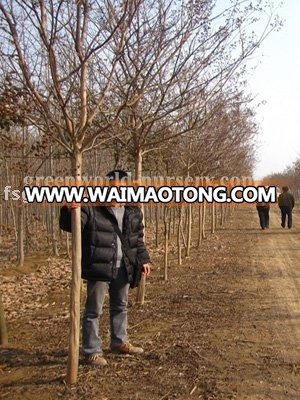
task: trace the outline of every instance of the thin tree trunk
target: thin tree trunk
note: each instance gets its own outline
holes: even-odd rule
[[[192,228],[192,206],[193,205],[189,204],[187,210],[187,220],[188,218],[187,225],[187,242],[186,253],[186,257],[189,257],[190,255],[191,244]]]
[[[145,300],[146,276],[142,274],[142,278],[137,289],[136,298],[136,302],[141,305],[143,305]],[[140,183],[142,176],[142,152],[143,151],[139,150],[136,155],[135,162],[135,179],[137,179]],[[142,206],[142,210],[143,212],[143,208]]]
[[[28,205],[25,209],[25,253],[27,256],[30,252],[30,238],[29,221],[29,209]]]
[[[155,240],[156,248],[158,248],[159,244],[159,213],[160,209],[159,207],[161,206],[157,205],[154,207],[156,208],[155,221],[155,227],[156,225],[155,232]]]
[[[80,325],[80,304],[81,282],[81,207],[76,207],[71,210],[72,236],[72,279],[71,286],[70,309],[70,323],[69,348],[67,366],[67,383],[72,384],[77,382],[78,371],[79,353]],[[81,179],[82,157],[81,151],[76,150],[73,155],[73,164],[72,169],[73,175],[78,181]]]
[[[177,211],[175,207],[173,207],[172,210],[173,210],[172,217],[172,233],[174,237],[176,233],[176,217]]]
[[[215,232],[215,228],[216,212],[216,206],[214,202],[212,202],[211,207],[211,233],[214,234]]]
[[[22,202],[21,202],[18,209],[18,231],[17,248],[17,252],[18,256],[17,263],[18,267],[23,267],[24,263],[24,211]]]
[[[50,219],[49,224],[50,222],[50,234],[51,240],[52,254],[55,256],[59,256],[58,247],[57,248],[56,230],[55,226],[57,225],[57,222],[55,218],[55,211],[53,206],[50,206],[50,216],[49,214]],[[51,153],[52,155],[52,146],[50,146],[49,153],[49,158],[50,176],[53,176],[53,159]]]
[[[16,242],[18,239],[18,232],[17,227],[13,201],[11,196],[9,196],[9,210],[11,214],[12,219],[14,228],[15,238]],[[6,160],[5,159],[6,173],[6,180],[9,187],[10,185],[10,181],[8,164]],[[10,226],[11,224],[11,220],[9,220],[9,222],[7,226]]]
[[[67,231],[66,236],[66,249],[67,257],[70,258],[70,247],[69,238],[69,234]]]
[[[4,310],[1,292],[0,294],[0,345],[5,346],[8,344],[8,336],[5,318]]]
[[[179,206],[179,218],[177,230],[177,238],[178,256],[178,265],[182,265],[182,255],[181,242],[181,238],[182,220],[182,206]]]
[[[21,198],[19,203],[18,214],[18,267],[22,267],[24,264],[24,222],[25,216],[24,205],[22,197]],[[22,186],[24,170],[23,170],[25,163],[25,134],[26,130],[25,126],[23,126],[22,131],[22,165],[21,178],[19,184],[19,188],[21,194],[23,187]]]
[[[183,242],[184,247],[186,250],[187,246],[186,237],[185,239],[183,228],[181,223],[180,229],[181,235]]]
[[[170,242],[171,238],[171,232],[172,216],[172,209],[170,209],[169,212],[168,227],[168,239]]]
[[[197,245],[199,249],[200,246],[202,241],[202,233],[203,225],[202,221],[203,215],[203,204],[199,204],[198,211],[198,241]]]
[[[50,207],[52,206],[47,206],[46,210],[45,219],[46,224],[47,240],[47,244],[50,250],[50,243],[51,229],[50,212]]]
[[[14,200],[10,199],[10,210],[11,216],[13,223],[15,236],[16,242],[18,239],[18,231],[16,219],[15,211],[13,203],[13,201]]]
[[[166,206],[164,212],[164,280],[167,281],[168,279],[168,257],[169,239],[169,229],[170,227],[168,218],[170,209]]]
[[[226,204],[221,204],[221,226],[222,224],[223,226],[226,221],[227,215],[227,211],[228,207],[227,209],[228,204],[224,203]]]
[[[57,244],[55,224],[56,220],[55,219],[55,211],[53,206],[50,206],[50,230],[51,238],[52,250],[52,254],[55,256],[59,256],[59,254]]]
[[[205,225],[206,219],[206,204],[207,203],[203,202],[202,207],[203,208],[202,213],[202,238],[205,239],[206,239]]]
[[[0,205],[0,244],[2,244],[3,238],[3,208],[1,203]]]

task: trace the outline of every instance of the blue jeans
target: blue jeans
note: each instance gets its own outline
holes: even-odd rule
[[[259,214],[260,225],[262,229],[269,228],[269,211],[270,207],[266,206],[257,206],[258,216]]]
[[[101,345],[102,345],[101,337],[99,335],[99,318],[103,312],[103,306],[106,294],[108,289],[110,304],[110,321],[111,343],[110,345],[112,349],[127,341],[127,327],[128,325],[127,310],[129,285],[126,271],[123,262],[118,270],[118,273],[116,279],[110,282],[94,281],[87,281],[87,296],[82,323],[82,329],[83,353],[87,355],[92,354],[103,354]]]
[[[287,206],[280,206],[282,221],[282,227],[285,227],[286,221],[286,217],[288,217],[288,228],[290,229],[292,226],[292,208]]]

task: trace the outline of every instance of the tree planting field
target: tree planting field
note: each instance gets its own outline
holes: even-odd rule
[[[134,305],[135,293],[131,292],[129,315],[129,333],[131,341],[144,347],[145,353],[139,357],[114,355],[109,352],[109,329],[107,304],[100,325],[108,367],[100,368],[85,365],[81,356],[77,385],[68,386],[65,382],[68,346],[70,282],[71,277],[70,262],[64,255],[48,258],[41,252],[25,260],[24,268],[15,268],[9,260],[11,244],[6,240],[1,249],[1,285],[9,337],[9,345],[0,347],[0,397],[7,400],[34,399],[161,400],[175,399],[236,400],[297,400],[300,394],[300,259],[299,236],[300,217],[297,208],[294,214],[294,228],[287,230],[280,227],[278,208],[271,207],[270,230],[260,231],[255,207],[238,207],[228,218],[225,224],[217,229],[214,235],[209,234],[199,248],[193,247],[189,258],[184,258],[181,266],[177,265],[175,247],[169,256],[169,281],[163,281],[163,244],[155,248],[150,226],[147,232],[147,239],[155,267],[147,283],[145,305]],[[85,288],[83,286],[82,306]]]

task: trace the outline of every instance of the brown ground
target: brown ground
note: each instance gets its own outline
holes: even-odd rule
[[[0,349],[0,397],[4,399],[51,399],[144,400],[192,399],[219,400],[225,399],[252,400],[300,400],[300,256],[299,237],[300,215],[294,212],[294,228],[290,231],[280,227],[277,209],[271,212],[271,228],[266,231],[259,230],[256,210],[240,207],[225,224],[203,242],[201,249],[193,249],[192,255],[180,268],[171,260],[169,282],[163,282],[160,268],[161,251],[153,251],[156,268],[147,286],[147,301],[144,307],[130,306],[130,335],[132,342],[144,346],[145,354],[136,358],[106,354],[109,365],[102,369],[80,364],[78,384],[68,388],[65,382],[68,328],[69,270],[66,259],[47,259],[31,258],[22,271],[10,268],[8,262],[2,264],[1,290],[4,296],[9,332],[10,346]],[[109,336],[106,308],[101,331],[107,349]]]

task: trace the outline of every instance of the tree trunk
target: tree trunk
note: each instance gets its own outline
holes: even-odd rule
[[[26,257],[30,252],[30,237],[29,220],[29,207],[28,205],[25,209],[25,251]]]
[[[178,265],[182,265],[182,259],[181,242],[181,238],[182,220],[182,206],[179,206],[179,218],[177,230],[177,238],[178,256]]]
[[[5,320],[4,309],[2,301],[2,296],[0,292],[0,345],[5,346],[8,344],[8,337],[6,324]]]
[[[11,196],[9,196],[9,211],[11,214],[11,219],[9,218],[7,227],[8,226],[11,226],[11,220],[12,218],[14,229],[16,243],[18,240],[18,232],[15,214],[14,209],[14,203]],[[7,161],[5,159],[6,173],[6,179],[7,185],[11,186],[10,185],[10,182],[9,169]],[[12,184],[13,186],[13,183]]]
[[[174,237],[176,234],[176,219],[177,211],[175,207],[172,208],[173,211],[172,216],[172,221],[173,231],[172,233]]]
[[[206,219],[206,204],[207,203],[203,202],[202,207],[203,208],[202,211],[202,238],[205,239],[206,239],[205,225]]]
[[[3,236],[3,224],[4,226],[3,219],[3,208],[1,203],[0,206],[0,244],[2,244]]]
[[[76,207],[71,210],[72,234],[72,276],[71,287],[70,310],[70,322],[69,345],[69,349],[67,365],[67,383],[72,384],[77,382],[79,355],[80,323],[80,304],[81,282],[81,207]],[[82,157],[81,151],[75,149],[73,156],[73,161],[72,172],[79,186],[79,180],[81,179]]]
[[[49,248],[50,251],[50,243],[51,229],[50,212],[50,207],[52,206],[48,206],[46,209],[45,214],[45,221],[47,236],[47,245]]]
[[[171,232],[172,216],[172,209],[170,209],[168,213],[169,213],[168,226],[168,240],[171,241]]]
[[[67,231],[66,236],[66,250],[67,258],[70,258],[70,247],[69,238],[69,234]]]
[[[202,233],[203,225],[202,221],[203,217],[203,204],[199,204],[198,211],[198,241],[197,245],[199,249],[200,246],[202,241]]]
[[[169,209],[166,205],[164,212],[164,280],[167,281],[168,279],[168,258],[169,240],[169,227],[170,229],[169,220]]]
[[[21,198],[19,202],[18,215],[18,242],[17,240],[18,246],[18,267],[23,267],[24,263],[24,226],[25,214],[24,205],[22,197]],[[22,171],[20,172],[20,176],[19,189],[21,194],[23,189],[22,184],[23,180],[24,166],[26,165],[25,158],[25,136],[26,130],[25,126],[23,126],[22,131]]]
[[[145,275],[142,275],[142,278],[137,289],[136,298],[136,302],[141,305],[143,305],[145,300],[145,295],[146,279]],[[135,179],[139,181],[139,184],[141,184],[142,172],[142,153],[141,149],[139,149],[136,154],[135,163]],[[143,206],[142,208],[141,206],[142,210],[143,212]]]
[[[155,206],[154,206],[156,211],[155,218],[155,245],[157,249],[159,246],[159,215],[160,207],[161,206],[157,205]]]
[[[18,208],[18,232],[17,247],[18,261],[17,263],[18,267],[23,267],[24,263],[24,211],[22,202],[21,202]]]
[[[53,206],[50,206],[50,216],[49,214],[50,219],[49,224],[50,222],[50,230],[51,244],[52,252],[53,256],[59,256],[59,254],[57,245],[56,230],[55,226],[57,225],[57,221],[55,217],[55,211]],[[49,153],[49,170],[50,176],[53,176],[53,165],[52,150],[52,146],[50,146]]]
[[[216,206],[214,202],[212,202],[211,207],[211,233],[214,234],[215,232],[215,227],[216,211]]]
[[[55,211],[53,206],[50,206],[50,231],[52,248],[52,252],[53,256],[59,256],[59,252],[58,251],[56,234],[55,223],[57,223],[57,221],[55,217]]]
[[[189,204],[187,210],[187,242],[186,253],[186,257],[189,257],[190,255],[191,244],[192,228],[192,206],[193,205]]]

